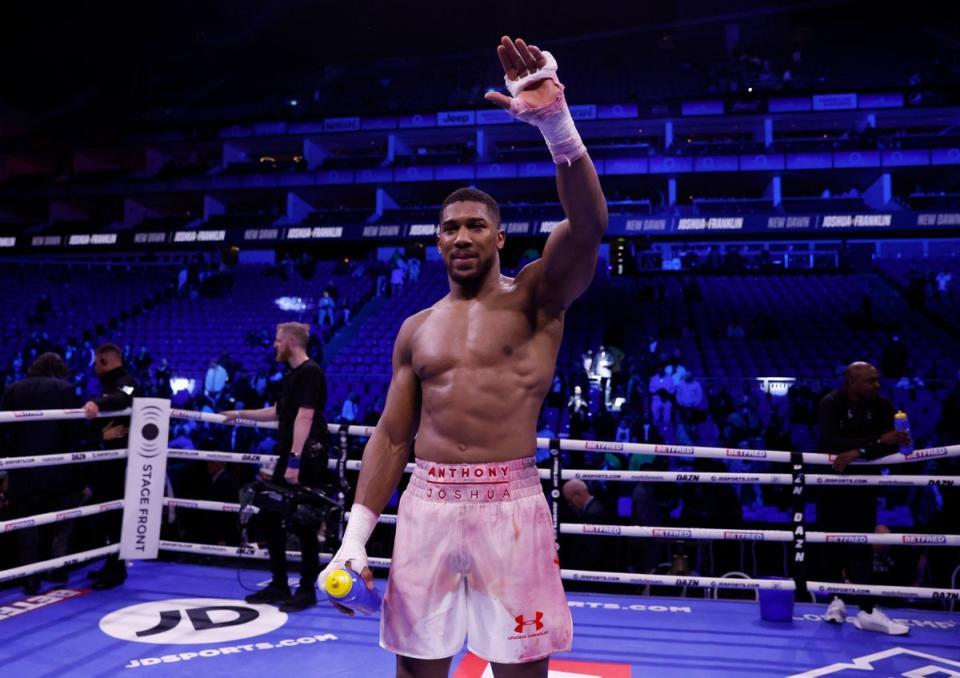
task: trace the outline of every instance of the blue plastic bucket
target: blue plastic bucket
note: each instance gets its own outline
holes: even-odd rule
[[[777,622],[791,622],[793,617],[795,592],[792,590],[758,589],[761,618],[766,621]],[[781,579],[779,578],[766,578],[770,579]]]

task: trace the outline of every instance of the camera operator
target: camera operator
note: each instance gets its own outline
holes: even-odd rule
[[[277,362],[286,362],[290,368],[284,375],[279,399],[274,406],[255,410],[233,410],[223,412],[228,422],[238,418],[260,421],[279,421],[277,452],[279,458],[272,479],[275,483],[289,483],[312,487],[320,486],[327,459],[324,442],[329,434],[323,415],[326,400],[326,384],[323,369],[307,355],[306,349],[310,334],[309,325],[289,321],[278,325],[274,344]],[[245,598],[249,603],[280,603],[280,609],[285,612],[301,611],[316,604],[315,582],[320,572],[318,530],[319,525],[294,522],[285,526],[299,538],[302,556],[300,569],[301,579],[295,594],[291,596],[287,580],[285,552],[286,534],[283,515],[275,511],[261,511],[258,517],[266,534],[272,580],[266,588]],[[304,464],[298,464],[302,456]]]

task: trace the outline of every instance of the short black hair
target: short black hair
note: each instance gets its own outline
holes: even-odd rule
[[[455,202],[478,202],[484,204],[487,208],[490,215],[495,220],[495,224],[499,229],[501,222],[501,218],[499,206],[497,202],[493,197],[481,190],[470,187],[462,187],[454,191],[446,197],[441,206],[439,216],[438,223],[442,225],[444,211],[447,206]]]
[[[34,360],[28,369],[28,377],[52,377],[63,379],[69,376],[69,371],[62,357],[58,354],[54,352],[44,352]]]
[[[100,356],[104,354],[116,354],[122,361],[123,355],[122,351],[118,345],[114,343],[104,343],[97,347],[95,351],[95,356]]]

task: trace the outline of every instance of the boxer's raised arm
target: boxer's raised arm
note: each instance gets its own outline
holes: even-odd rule
[[[530,273],[535,274],[538,304],[549,312],[560,313],[587,289],[594,275],[601,241],[607,227],[607,207],[594,164],[587,153],[566,104],[563,86],[557,77],[557,64],[552,55],[524,42],[504,36],[497,50],[505,76],[505,83],[512,97],[496,92],[487,93],[486,98],[518,118],[535,126],[541,131],[557,167],[557,183],[560,200],[567,218],[555,227],[548,239],[542,260],[533,264]]]
[[[606,204],[593,163],[588,154],[584,154],[569,167],[561,165],[557,167],[557,183],[560,200],[567,218],[557,225],[549,236],[545,246],[542,261],[543,270],[538,293],[538,300],[548,310],[563,311],[589,287],[596,269],[600,244],[607,227],[607,211]]]

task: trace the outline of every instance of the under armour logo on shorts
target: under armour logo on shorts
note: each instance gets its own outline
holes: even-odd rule
[[[542,622],[543,614],[541,611],[536,611],[534,620],[525,621],[524,616],[520,615],[514,618],[518,625],[514,628],[516,633],[522,633],[524,627],[530,625],[534,625],[536,632],[542,629],[544,625]]]

